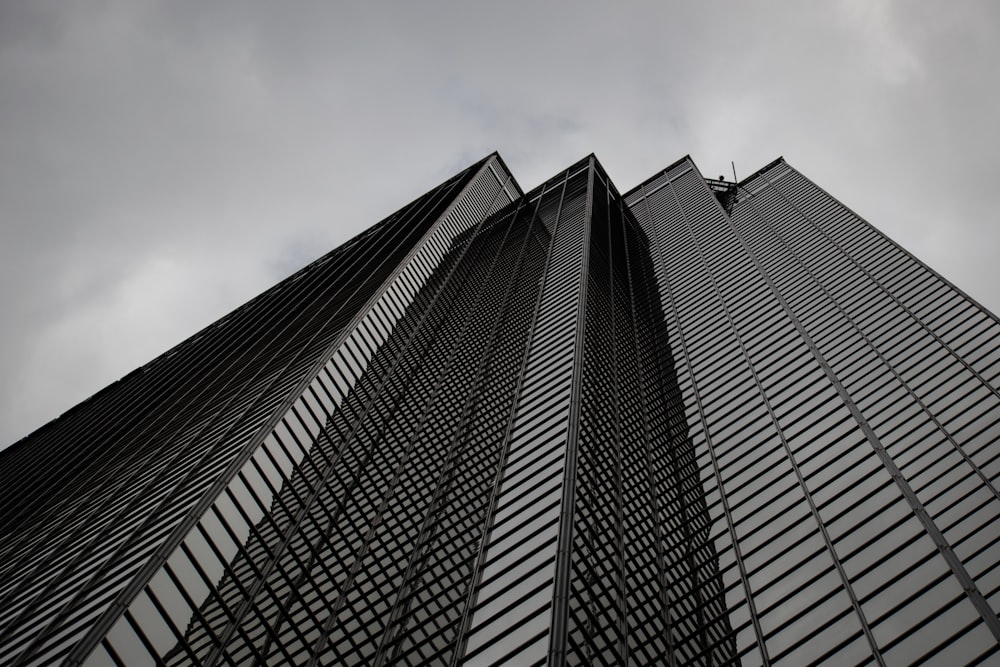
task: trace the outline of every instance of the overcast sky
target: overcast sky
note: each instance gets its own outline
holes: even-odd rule
[[[1000,177],[1000,3],[955,1],[726,2],[237,2],[1,0],[0,22],[0,448],[16,440],[484,155],[498,149],[526,190],[589,152],[595,152],[622,192],[688,152],[706,175],[749,174],[779,155],[994,311],[1000,310],[1000,287],[995,277],[1000,235],[995,194]]]

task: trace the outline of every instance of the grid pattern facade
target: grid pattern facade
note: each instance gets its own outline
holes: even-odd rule
[[[976,663],[1000,656],[1000,322],[780,159],[738,184],[706,180],[686,157],[622,196],[592,155],[523,195],[496,153],[469,167],[403,209],[0,454],[0,664],[79,665],[601,664],[748,665]]]
[[[689,159],[683,159],[626,195],[632,210],[656,243],[656,272],[697,463],[706,491],[711,537],[718,547],[727,604],[740,659],[747,664],[975,663],[996,655],[1000,634],[996,613],[1000,604],[1000,504],[996,486],[1000,470],[1000,327],[996,319],[781,160],[742,182],[735,191],[721,197],[708,186]]]
[[[551,236],[504,461],[499,471],[492,527],[484,542],[483,558],[464,656],[465,664],[650,664],[672,659],[675,640],[707,648],[706,637],[725,638],[729,633],[715,555],[704,528],[687,520],[692,514],[703,515],[705,506],[693,466],[682,412],[677,407],[677,383],[665,342],[646,238],[593,157],[587,170],[573,170],[529,196]],[[674,600],[682,599],[701,615],[696,632],[677,638],[671,632]],[[712,655],[722,663],[731,658],[723,638]],[[704,598],[700,604],[691,601],[691,592]]]
[[[331,346],[408,257],[429,246],[426,237],[440,232],[442,219],[461,220],[466,227],[520,194],[499,158],[493,155],[456,175],[400,211],[323,257],[147,365],[135,371],[0,454],[0,634],[0,664],[56,664],[81,660],[137,591],[135,586],[157,571],[164,556],[218,492],[241,460],[251,451],[268,481],[296,455],[259,445],[324,360]],[[412,289],[409,283],[392,294],[402,309]],[[288,416],[277,426],[293,430],[301,428]],[[415,279],[403,271],[403,281]]]

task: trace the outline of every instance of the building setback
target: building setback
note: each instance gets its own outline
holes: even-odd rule
[[[784,162],[777,160],[738,184],[707,179],[684,157],[623,196],[591,155],[524,195],[499,156],[492,154],[0,454],[0,665],[652,664],[700,665],[976,663],[1000,652],[1000,321]]]

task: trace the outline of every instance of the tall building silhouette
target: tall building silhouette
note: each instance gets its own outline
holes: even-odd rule
[[[685,157],[622,196],[592,155],[524,195],[499,156],[494,153],[0,454],[0,664],[141,665],[540,664],[898,664],[984,661],[1000,652],[1000,321],[785,163],[777,160],[738,184],[705,179]]]

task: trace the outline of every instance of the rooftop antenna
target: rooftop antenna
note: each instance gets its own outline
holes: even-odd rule
[[[736,172],[735,165],[734,161],[731,161],[731,165],[733,173],[733,177],[734,187],[738,193],[741,188],[747,197],[753,197],[754,195],[739,184],[738,178]]]

